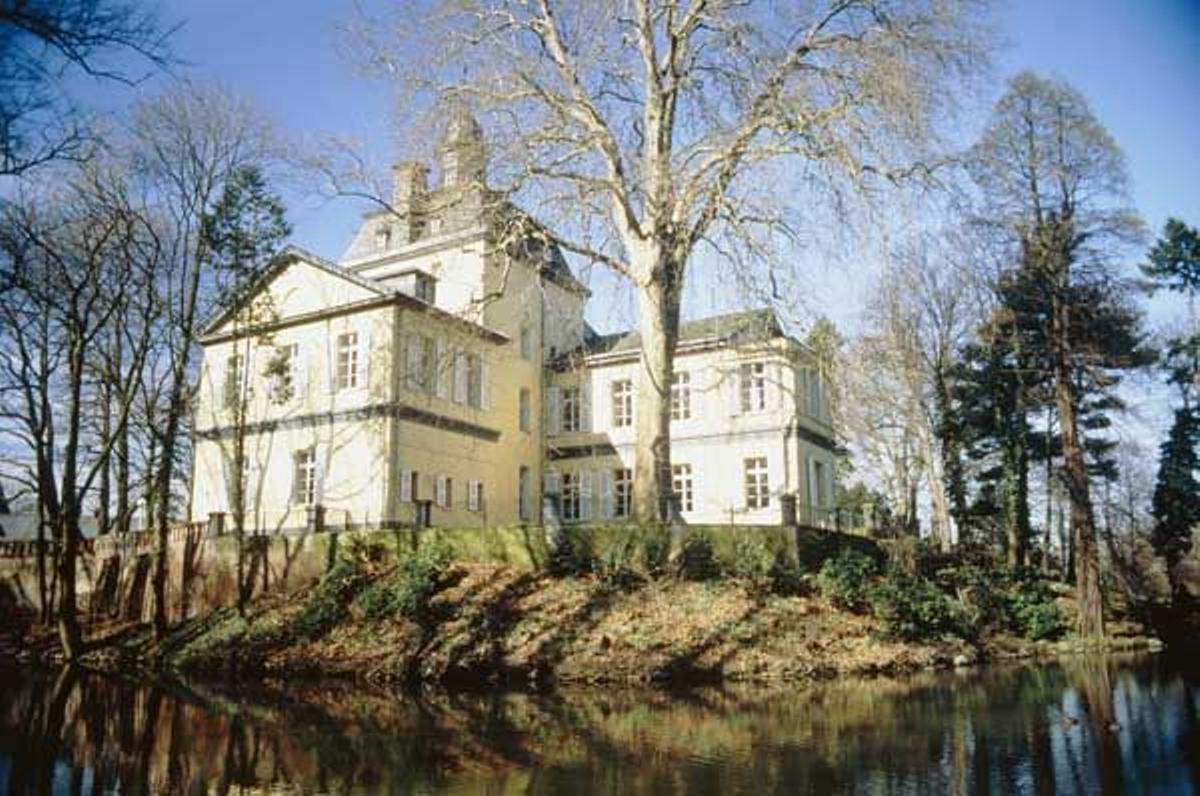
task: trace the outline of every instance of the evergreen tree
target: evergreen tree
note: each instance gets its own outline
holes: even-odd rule
[[[1197,446],[1200,442],[1200,418],[1194,408],[1182,407],[1177,409],[1167,440],[1162,444],[1158,477],[1153,497],[1152,512],[1156,522],[1151,538],[1155,550],[1165,561],[1175,597],[1180,596],[1180,585],[1175,575],[1175,569],[1191,549],[1193,529],[1200,524],[1200,481],[1196,478],[1200,467]]]

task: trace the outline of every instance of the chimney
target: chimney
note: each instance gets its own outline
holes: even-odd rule
[[[410,242],[419,237],[424,201],[427,191],[428,167],[417,161],[400,161],[392,167],[393,183],[392,207],[400,219],[400,238],[402,243]]]

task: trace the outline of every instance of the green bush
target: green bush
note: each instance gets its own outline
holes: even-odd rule
[[[774,557],[766,544],[751,531],[736,537],[734,544],[732,571],[735,577],[749,582],[753,584],[765,584],[769,579],[769,574],[774,562]]]
[[[705,534],[693,534],[687,538],[683,545],[678,561],[678,570],[680,577],[686,580],[697,581],[702,581],[714,579],[720,575],[720,569],[717,562],[712,541]]]
[[[292,626],[298,636],[309,639],[316,639],[328,632],[334,626],[346,618],[348,605],[367,582],[367,577],[356,562],[340,559],[328,570],[310,594],[302,610],[293,620]]]
[[[642,541],[642,552],[644,564],[647,574],[655,578],[665,572],[669,561],[670,551],[670,533],[653,531],[646,534]]]
[[[428,621],[431,600],[443,582],[451,560],[450,552],[441,545],[425,544],[412,554],[400,560],[392,573],[362,592],[358,599],[358,604],[365,617],[372,621],[381,621],[398,615],[419,623]]]
[[[961,635],[963,627],[961,612],[936,584],[925,578],[899,569],[892,569],[871,591],[871,601],[874,614],[884,622],[888,635],[907,640],[918,640],[936,638],[951,634]]]
[[[579,576],[594,572],[596,567],[596,558],[587,539],[578,534],[568,533],[563,533],[558,544],[552,550],[547,563],[547,569],[550,574],[558,577]]]
[[[1017,569],[1009,572],[1005,579],[1008,587],[1004,596],[1004,605],[1007,625],[1010,630],[1032,640],[1050,639],[1060,637],[1067,629],[1065,620],[1046,581],[1031,569]]]
[[[836,606],[845,610],[860,611],[865,609],[869,601],[870,583],[877,571],[877,563],[870,557],[853,549],[842,549],[833,557],[825,561],[817,577],[817,585],[821,593]]]
[[[809,589],[808,578],[802,570],[797,561],[784,550],[779,550],[776,554],[768,573],[772,593],[784,596],[799,596],[808,593]]]
[[[594,572],[602,588],[617,589],[627,588],[639,582],[640,578],[632,566],[636,552],[636,540],[631,536],[627,536],[613,543],[603,555],[595,558],[592,563]]]

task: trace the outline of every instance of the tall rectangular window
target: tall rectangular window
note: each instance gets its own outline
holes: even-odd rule
[[[517,497],[518,509],[518,518],[522,521],[528,521],[531,516],[530,506],[531,500],[531,482],[530,469],[526,466],[520,466],[518,473],[518,493]]]
[[[436,282],[433,277],[422,273],[418,273],[415,278],[414,292],[417,299],[431,305],[435,305],[436,291]]]
[[[758,362],[741,364],[740,372],[741,412],[747,412],[760,411],[766,409],[766,363]]]
[[[531,326],[527,324],[521,327],[519,339],[520,351],[520,356],[526,360],[533,360],[533,331]]]
[[[671,419],[677,421],[690,419],[691,415],[690,396],[690,373],[686,371],[674,372],[671,390]]]
[[[292,496],[292,504],[302,506],[310,506],[315,504],[316,496],[316,452],[312,447],[295,452],[293,456],[294,470]]]
[[[672,465],[672,489],[680,505],[680,512],[693,512],[694,504],[692,469],[690,464],[681,464]]]
[[[618,468],[613,471],[613,516],[619,518],[629,518],[632,514],[632,471],[628,468]]]
[[[299,344],[294,343],[277,347],[274,360],[271,364],[270,398],[275,404],[285,404],[297,395],[299,383]]]
[[[518,408],[519,430],[523,432],[529,432],[531,429],[531,394],[529,388],[520,388],[519,395]]]
[[[631,380],[625,379],[612,382],[611,388],[612,404],[612,423],[615,428],[628,427],[633,426],[633,385]]]
[[[744,472],[746,505],[748,509],[764,509],[769,507],[769,487],[767,459],[763,457],[752,457],[744,459]]]
[[[481,512],[483,509],[483,485],[482,481],[470,481],[468,484],[468,510],[474,512]]]
[[[227,357],[223,387],[223,404],[226,409],[233,410],[238,406],[242,393],[242,387],[244,364],[244,359],[241,355],[235,354]]]
[[[563,520],[573,521],[581,518],[581,488],[580,477],[578,473],[563,473],[561,484],[561,510]]]
[[[339,335],[337,339],[337,359],[336,382],[337,390],[351,389],[357,387],[359,383],[359,365],[358,332],[348,332]]]
[[[469,406],[478,409],[482,408],[483,402],[483,381],[484,377],[482,356],[478,354],[469,354],[467,361],[467,401]]]
[[[560,403],[561,411],[561,429],[563,433],[570,433],[582,431],[582,394],[579,387],[564,387],[561,391]]]

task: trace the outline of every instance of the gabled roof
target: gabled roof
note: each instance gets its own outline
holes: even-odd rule
[[[316,255],[300,247],[289,244],[273,257],[270,262],[241,289],[239,294],[231,304],[204,324],[200,333],[201,338],[212,334],[251,297],[286,267],[296,262],[302,262],[378,295],[383,296],[395,295],[395,290],[378,282],[363,277],[349,270]]]

